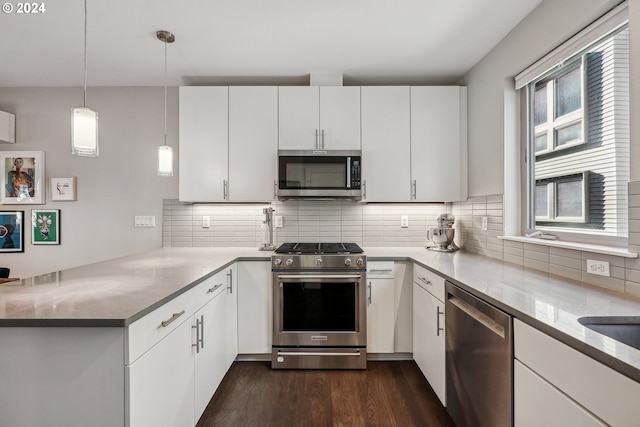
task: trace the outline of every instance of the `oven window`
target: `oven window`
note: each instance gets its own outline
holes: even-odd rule
[[[323,332],[340,331],[357,331],[357,287],[355,283],[333,283],[300,282],[296,283],[282,283],[282,325],[283,331],[319,331]]]
[[[280,189],[338,189],[345,188],[346,184],[347,174],[345,157],[316,157],[294,156],[282,156],[280,159]]]

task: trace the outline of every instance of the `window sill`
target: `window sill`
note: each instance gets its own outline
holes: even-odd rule
[[[577,250],[581,251],[607,255],[617,256],[627,258],[638,258],[638,254],[629,252],[627,248],[619,248],[611,246],[596,245],[555,240],[547,240],[538,238],[519,236],[498,236],[499,239],[503,240],[534,244],[546,246]]]

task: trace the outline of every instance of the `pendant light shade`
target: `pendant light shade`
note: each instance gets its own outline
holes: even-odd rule
[[[166,145],[162,145],[158,147],[157,156],[157,170],[158,176],[168,177],[173,176],[173,151],[171,146]]]
[[[92,157],[97,157],[99,153],[98,136],[98,113],[86,107],[87,87],[87,0],[84,1],[84,98],[83,107],[71,108],[71,134],[72,154],[79,156]]]
[[[164,43],[164,144],[158,147],[157,156],[157,172],[158,176],[167,177],[173,176],[173,151],[171,147],[167,145],[167,85],[166,81],[167,69],[167,44],[175,42],[175,37],[171,32],[165,31],[157,31],[156,35],[158,39]]]
[[[80,156],[91,157],[98,156],[99,152],[98,139],[98,116],[97,112],[85,107],[72,108],[72,154]]]

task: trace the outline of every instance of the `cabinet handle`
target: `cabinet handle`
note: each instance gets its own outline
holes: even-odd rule
[[[368,305],[371,305],[372,301],[372,283],[370,280],[369,283],[368,288],[369,292],[368,301]]]
[[[196,317],[196,324],[192,325],[192,329],[196,329],[196,342],[191,346],[196,348],[196,353],[199,353],[200,349],[205,347],[203,342],[204,338],[204,317],[202,314],[198,320]]]
[[[412,198],[414,201],[417,197],[417,181],[415,180],[413,180],[412,187]]]
[[[419,279],[425,283],[427,285],[431,286],[433,285],[432,282],[423,277],[419,277]]]
[[[394,270],[392,269],[370,269],[369,272],[371,273],[375,272],[384,273],[391,272]]]
[[[274,180],[274,199],[277,199],[277,180]]]
[[[173,313],[172,317],[167,320],[161,322],[161,326],[164,327],[166,327],[167,326],[173,322],[182,315],[185,314],[185,310],[180,311],[182,312],[177,313]]]
[[[324,150],[325,148],[325,134],[324,129],[322,129],[321,134],[321,149]]]
[[[317,128],[315,131],[315,146],[316,150],[320,149],[319,145],[318,130]]]
[[[213,287],[208,289],[206,293],[208,294],[213,292],[223,285],[221,282],[220,284],[216,285]]]
[[[233,277],[232,272],[234,271],[230,269],[228,273],[227,274],[229,286],[226,288],[228,289],[230,294],[234,293],[233,292]]]
[[[223,197],[226,201],[228,198],[228,182],[227,180],[223,180]]]
[[[366,179],[362,181],[362,198],[365,199],[366,199]]]
[[[444,314],[444,312],[440,311],[440,306],[437,306],[437,326],[436,335],[439,336],[440,336],[440,331],[443,331],[444,333],[444,328],[441,328],[440,325],[440,316]]]

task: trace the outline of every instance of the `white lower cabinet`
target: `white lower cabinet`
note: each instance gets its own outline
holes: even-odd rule
[[[149,426],[193,426],[202,414],[237,354],[237,321],[236,292],[234,280],[235,264],[217,273],[183,294],[130,325],[129,339],[132,344],[137,336],[149,335],[144,333],[166,328],[167,332],[148,348],[138,350],[143,354],[132,361],[125,368],[127,379],[127,427]],[[137,348],[130,344],[129,348]]]
[[[388,262],[369,262],[367,268],[367,353],[394,353],[395,303],[394,261]]]
[[[514,361],[514,426],[521,427],[557,426],[570,427],[602,427],[606,425],[570,398],[517,360]]]
[[[192,329],[190,320],[186,320],[137,360],[126,368],[129,388],[128,409],[128,427],[161,427],[194,426],[194,383],[193,368],[194,360],[192,352]]]
[[[446,381],[445,336],[444,294],[439,292],[441,288],[444,293],[444,279],[418,265],[414,264],[413,299],[413,356],[418,366],[442,403],[446,407]]]
[[[272,312],[273,299],[271,279],[271,262],[259,261],[243,261],[237,263],[237,274],[240,285],[237,293],[238,303],[238,311],[237,315],[238,323],[238,354],[271,354],[273,316]]]
[[[514,318],[514,352],[516,360],[514,370],[514,427],[521,427],[547,425],[568,426],[594,426],[607,425],[625,427],[637,426],[640,419],[640,406],[637,401],[640,396],[640,384],[544,333]]]

